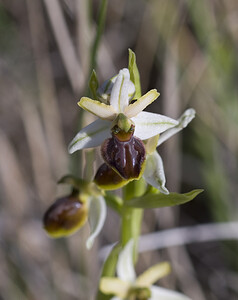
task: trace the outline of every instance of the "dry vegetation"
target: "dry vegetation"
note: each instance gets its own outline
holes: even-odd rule
[[[75,166],[77,155],[68,156],[67,145],[77,131],[78,124],[89,123],[91,116],[80,114],[76,101],[87,91],[87,81],[92,62],[91,51],[96,36],[100,1],[76,0],[0,0],[0,266],[0,300],[85,300],[92,299],[96,289],[101,262],[98,254],[101,247],[116,241],[118,234],[118,220],[111,210],[103,231],[98,242],[89,253],[85,248],[85,238],[89,232],[87,227],[68,239],[52,240],[48,238],[42,228],[41,220],[43,213],[56,196],[64,194],[67,190],[57,187],[56,181],[70,170],[82,175],[84,168],[84,160]],[[161,147],[161,151],[165,164],[168,186],[171,191],[185,192],[193,188],[204,188],[205,192],[191,203],[178,208],[146,211],[143,229],[144,233],[205,223],[229,222],[236,221],[238,217],[237,199],[238,155],[238,4],[237,0],[109,0],[105,27],[96,58],[97,64],[96,68],[101,82],[114,74],[121,68],[127,65],[128,48],[132,48],[136,54],[144,93],[151,88],[157,88],[162,95],[149,109],[176,118],[188,107],[195,107],[198,116],[185,131]],[[235,300],[238,296],[238,288],[237,237],[238,225],[233,222],[233,228],[225,227],[217,233],[216,241],[196,242],[202,233],[197,230],[189,234],[194,243],[185,242],[190,245],[168,246],[172,240],[163,243],[160,250],[147,251],[141,254],[138,270],[143,270],[157,261],[169,258],[174,272],[160,284],[180,290],[195,300]]]

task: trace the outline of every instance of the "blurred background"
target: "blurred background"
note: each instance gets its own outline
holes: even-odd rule
[[[84,151],[80,158],[80,164],[75,164],[78,153],[71,156],[67,153],[67,146],[80,127],[93,121],[91,114],[82,114],[77,104],[78,99],[87,92],[87,81],[91,68],[95,67],[101,83],[128,65],[128,47],[136,53],[143,93],[152,88],[157,88],[161,95],[147,110],[178,118],[186,108],[194,107],[198,115],[185,130],[161,146],[159,151],[164,161],[168,190],[184,193],[196,188],[204,188],[205,192],[188,204],[178,207],[146,211],[143,226],[143,234],[171,229],[176,229],[175,241],[172,234],[167,240],[154,239],[158,245],[153,248],[153,240],[149,239],[152,248],[141,253],[137,267],[139,273],[158,261],[170,260],[173,272],[158,284],[181,291],[195,300],[228,300],[238,299],[238,262],[237,225],[238,135],[238,2],[234,0],[112,0],[108,1],[76,0],[0,0],[0,300],[83,300],[94,299],[102,261],[99,255],[105,246],[119,240],[119,225],[117,216],[110,209],[103,231],[91,251],[85,250],[85,241],[88,234],[87,226],[71,237],[65,239],[53,240],[47,237],[42,227],[42,216],[54,199],[67,193],[67,187],[57,187],[57,180],[70,171],[84,176],[85,156],[92,153]],[[178,230],[188,225],[191,233],[184,242]],[[199,241],[204,233],[208,233],[207,241]],[[208,224],[213,224],[214,235]],[[224,224],[222,230],[216,223]],[[176,240],[183,241],[176,246]],[[99,154],[95,152],[98,161]],[[103,20],[105,14],[105,27]]]

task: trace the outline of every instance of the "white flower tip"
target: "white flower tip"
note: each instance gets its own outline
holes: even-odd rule
[[[179,119],[179,125],[178,125],[179,127],[184,128],[192,121],[195,116],[196,112],[193,108],[189,108],[191,109],[187,109],[182,115]]]
[[[157,98],[161,95],[160,94],[157,90],[158,89],[154,89],[150,90],[154,93],[155,96],[156,94]]]
[[[120,74],[126,77],[130,77],[129,69],[128,68],[124,68],[119,71],[119,76]]]
[[[94,238],[89,237],[86,242],[86,247],[89,251],[92,247],[94,242]]]
[[[159,189],[161,193],[168,195],[169,193],[168,189],[164,186],[160,186],[160,189]]]
[[[78,150],[80,149],[77,147],[77,143],[76,136],[71,142],[68,147],[68,150],[69,154],[72,154]]]

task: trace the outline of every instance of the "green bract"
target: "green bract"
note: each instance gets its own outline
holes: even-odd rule
[[[198,189],[182,194],[175,193],[171,193],[167,195],[160,193],[151,195],[151,194],[146,195],[141,197],[135,198],[131,200],[126,202],[126,205],[130,207],[139,208],[145,208],[143,209],[154,208],[165,207],[178,205],[186,203],[192,200],[199,194],[204,191],[201,189]]]
[[[134,52],[130,49],[129,50],[129,60],[128,67],[130,74],[130,78],[133,83],[135,86],[135,92],[134,99],[137,99],[141,97],[141,90],[140,79],[140,75],[137,66],[136,61],[136,57]]]

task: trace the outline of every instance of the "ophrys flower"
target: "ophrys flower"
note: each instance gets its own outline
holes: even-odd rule
[[[169,300],[192,300],[184,295],[180,293],[153,285],[152,284],[161,278],[169,274],[170,270],[170,266],[168,262],[163,262],[153,266],[137,277],[136,276],[133,263],[133,240],[130,240],[119,255],[117,266],[117,273],[118,277],[102,277],[100,284],[100,289],[103,293],[108,294],[112,294],[116,296],[110,299],[113,300],[160,300],[164,299]]]
[[[143,111],[148,105],[158,98],[159,94],[156,89],[150,91],[132,103],[133,96],[135,91],[134,85],[130,79],[130,74],[128,69],[124,68],[108,84],[108,88],[104,87],[108,96],[104,98],[106,103],[86,97],[82,97],[78,104],[82,108],[99,117],[99,119],[88,125],[79,132],[72,141],[69,146],[69,152],[72,153],[81,149],[95,147],[101,145],[103,141],[111,136],[111,128],[116,124],[112,122],[121,114],[125,116],[126,121],[121,124],[123,130],[128,131],[133,123],[135,127],[134,136],[142,140],[144,140],[161,133],[168,129],[178,125],[177,121],[169,117],[154,113],[144,112]]]

